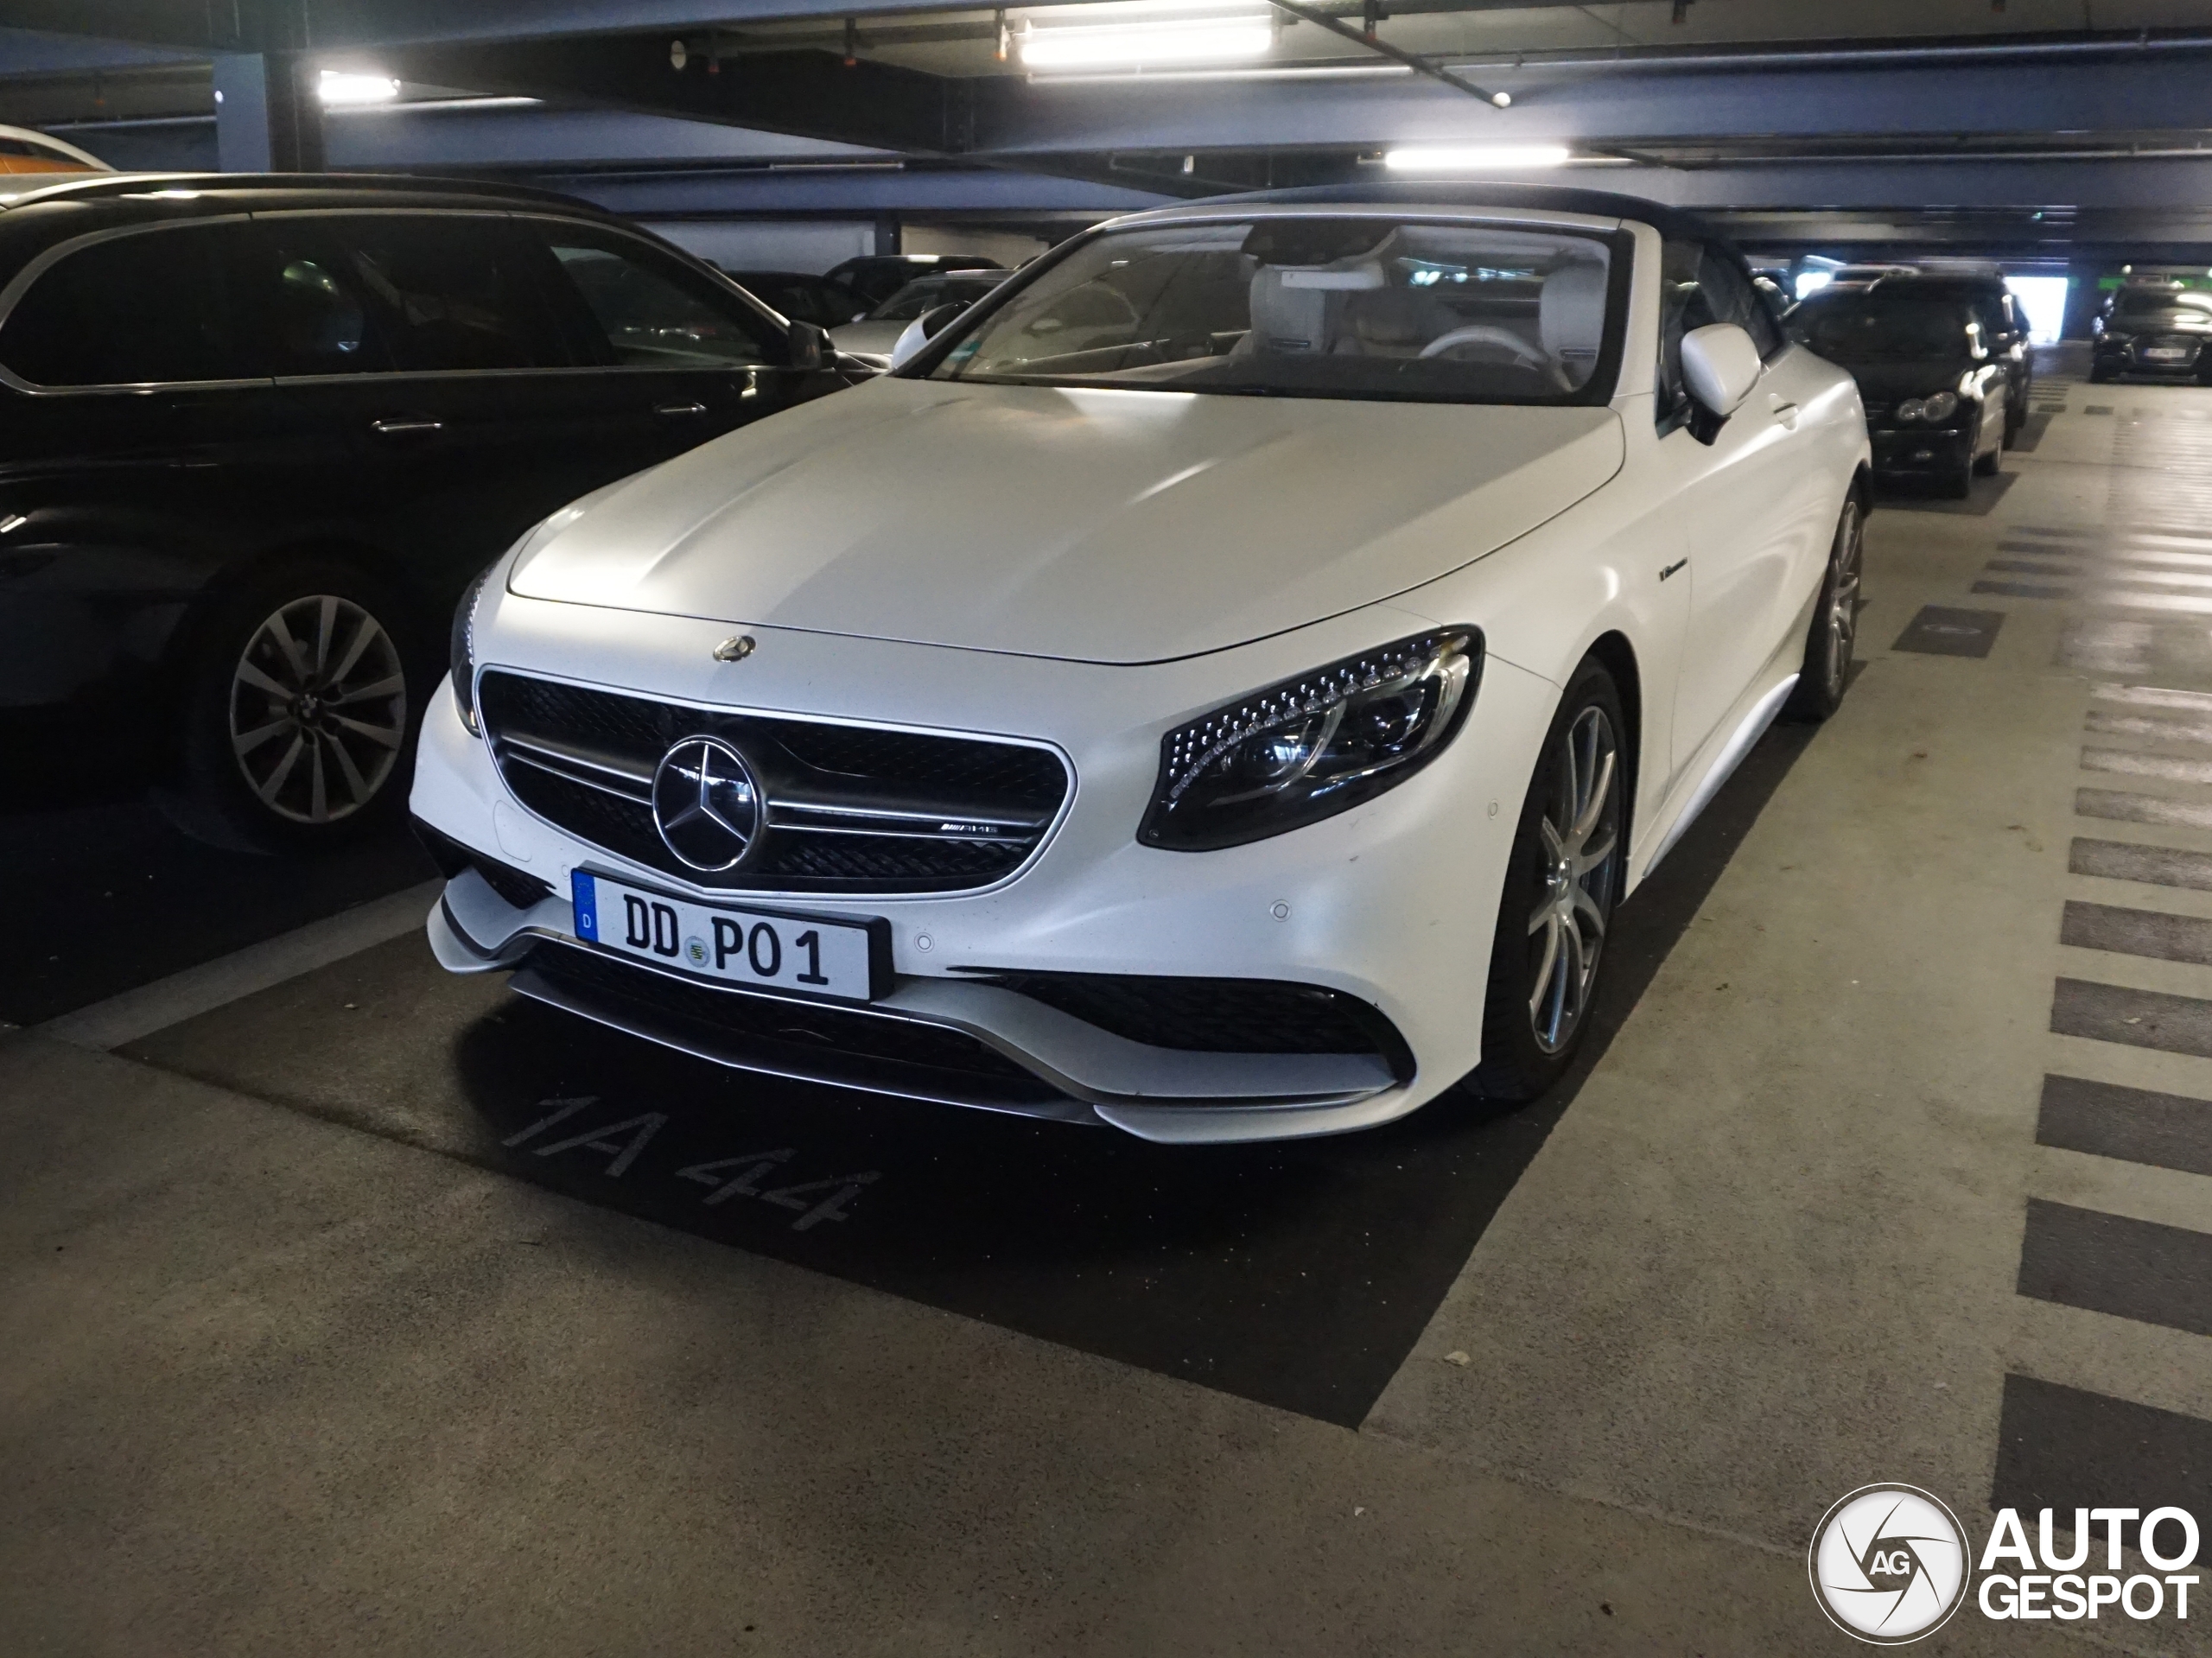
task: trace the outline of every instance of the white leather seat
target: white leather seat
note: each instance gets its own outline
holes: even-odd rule
[[[1579,390],[1594,370],[1604,334],[1610,272],[1605,265],[1578,262],[1560,267],[1547,276],[1539,300],[1539,334],[1543,351],[1552,359],[1554,376],[1564,390]]]

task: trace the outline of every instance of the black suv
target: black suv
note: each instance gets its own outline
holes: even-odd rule
[[[1986,284],[1970,277],[1885,276],[1862,287],[1820,289],[1794,308],[1784,319],[1790,336],[1853,374],[1864,402],[1877,473],[1932,477],[1955,498],[1967,497],[1975,475],[1998,472],[2002,451],[2024,420],[2025,350],[2024,334],[2009,346]]]
[[[470,578],[536,523],[571,499],[746,422],[845,385],[868,370],[834,353],[819,328],[776,317],[703,263],[590,206],[542,193],[391,177],[106,175],[28,192],[0,212],[0,720],[28,739],[54,735],[150,766],[175,813],[210,840],[266,846],[327,840],[401,804],[414,723],[442,667],[445,620]]]

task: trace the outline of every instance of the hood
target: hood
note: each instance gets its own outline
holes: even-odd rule
[[[1224,648],[1383,600],[1443,575],[1524,534],[1605,483],[1623,463],[1619,419],[1606,407],[1542,409],[960,384],[885,378],[777,416],[698,448],[604,494],[518,562],[508,585],[524,597],[924,644],[1110,664],[1162,660]]]
[[[1963,353],[1956,356],[1874,359],[1839,363],[1857,382],[1863,399],[1869,403],[1890,403],[1910,397],[1923,397],[1940,391],[1957,391],[1961,376],[1980,365]]]

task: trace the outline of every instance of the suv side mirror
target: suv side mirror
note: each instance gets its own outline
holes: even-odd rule
[[[1693,398],[1705,413],[1721,422],[1732,416],[1752,391],[1764,368],[1757,345],[1746,330],[1734,323],[1715,323],[1692,330],[1681,340],[1681,359],[1683,379]]]
[[[825,330],[815,324],[801,321],[790,322],[787,336],[790,346],[791,366],[796,370],[810,372],[823,369],[834,357],[834,348]]]
[[[909,324],[894,344],[889,360],[890,369],[894,372],[910,361],[937,335],[967,310],[970,302],[944,304],[931,308]]]

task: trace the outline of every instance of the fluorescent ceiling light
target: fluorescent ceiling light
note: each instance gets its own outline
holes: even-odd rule
[[[1500,169],[1556,167],[1573,159],[1567,147],[1554,145],[1497,145],[1468,147],[1412,147],[1390,149],[1384,156],[1384,165],[1392,171],[1429,173],[1484,172]]]
[[[373,104],[389,101],[397,97],[401,84],[396,79],[384,75],[325,70],[321,73],[318,91],[321,102],[334,105]]]
[[[1243,61],[1265,56],[1273,46],[1275,28],[1268,17],[1248,16],[1176,22],[1163,22],[1125,26],[1027,28],[1017,39],[1022,62],[1032,69],[1189,65]]]

